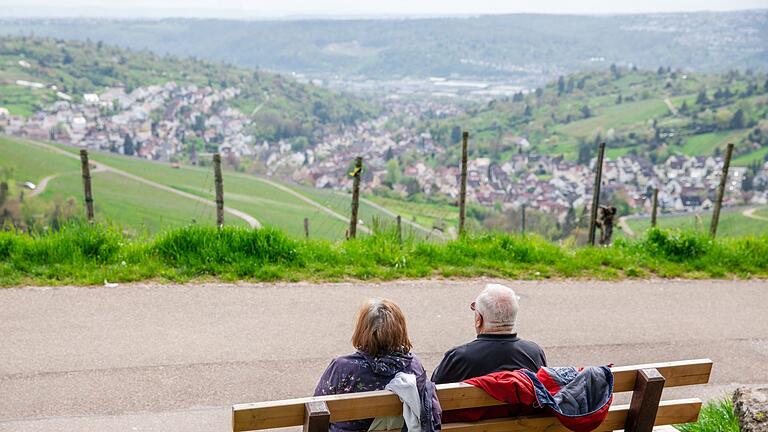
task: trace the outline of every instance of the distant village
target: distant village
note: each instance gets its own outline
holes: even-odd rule
[[[555,216],[560,222],[564,221],[570,209],[580,211],[592,202],[595,158],[588,167],[563,158],[539,155],[530,150],[531,144],[524,138],[518,138],[519,151],[506,160],[497,162],[485,157],[468,160],[468,200],[485,206],[517,209],[523,205]],[[696,212],[710,209],[713,205],[723,165],[723,157],[675,155],[656,165],[639,156],[626,156],[604,161],[602,195],[610,197],[622,197],[633,211],[647,213],[651,211],[653,190],[659,188],[659,207],[666,212]],[[397,142],[388,135],[375,133],[376,128],[370,125],[360,127],[358,135],[336,137],[318,146],[316,156],[322,161],[306,166],[298,164],[300,157],[295,157],[294,178],[312,178],[316,187],[342,189],[347,188],[350,181],[345,169],[355,156],[363,154],[368,168],[363,184],[369,192],[388,183],[390,175],[386,161],[416,147],[421,154],[437,154],[446,150],[434,142],[429,133],[413,132]],[[416,161],[402,169],[402,176],[417,179],[419,192],[425,195],[444,195],[456,201],[459,192],[460,170],[458,166],[431,166],[424,161]],[[745,167],[731,167],[723,205],[768,204],[768,161],[754,181],[759,186],[747,196],[742,194],[742,182],[748,171]],[[409,192],[404,184],[394,184],[393,189],[405,197]],[[286,161],[291,155],[280,158],[275,155],[275,162]]]
[[[404,197],[418,192],[425,197],[442,196],[455,200],[459,191],[460,171],[458,166],[435,166],[418,158],[402,158],[406,153],[435,156],[445,152],[445,148],[434,141],[430,133],[402,125],[393,130],[392,117],[419,118],[427,113],[440,117],[460,114],[460,108],[444,102],[389,99],[380,117],[340,129],[324,130],[316,145],[296,151],[289,142],[256,142],[249,116],[226,103],[240,94],[237,88],[218,89],[171,83],[138,88],[128,93],[121,87],[109,88],[101,93],[84,94],[80,104],[65,96],[47,108],[27,118],[12,115],[0,106],[0,130],[7,134],[42,140],[50,140],[84,148],[104,150],[153,160],[172,161],[185,157],[195,163],[198,156],[190,142],[194,140],[216,148],[228,159],[259,159],[270,175],[323,188],[342,190],[349,189],[348,167],[355,156],[363,156],[367,167],[363,183],[364,192],[372,193],[378,188],[387,187]],[[592,199],[594,158],[589,167],[557,156],[538,155],[524,136],[515,139],[519,150],[506,160],[494,161],[488,158],[475,158],[468,161],[468,200],[488,207],[517,208],[523,205],[555,216],[562,222],[571,208],[582,210]],[[625,156],[606,161],[603,173],[603,193],[609,197],[622,197],[635,212],[649,212],[653,188],[658,188],[660,207],[667,212],[699,211],[709,209],[714,201],[723,162],[721,157],[675,155],[656,165],[639,156]],[[748,204],[768,204],[768,165],[767,161],[752,180],[755,186],[749,193],[741,193],[747,167],[731,167],[725,205]],[[407,185],[392,181],[391,159],[410,161],[398,167],[398,176],[416,180]]]
[[[86,148],[105,150],[155,160],[171,160],[174,156],[189,152],[190,144],[185,142],[191,137],[199,137],[209,143],[216,143],[222,153],[244,157],[253,155],[254,138],[244,131],[250,121],[246,115],[224,103],[239,95],[239,90],[235,88],[220,90],[193,85],[179,86],[172,81],[161,86],[140,87],[127,94],[122,87],[109,88],[100,94],[83,94],[82,103],[73,103],[70,97],[60,92],[60,100],[28,118],[6,115],[5,121],[0,116],[0,124],[5,128],[5,134],[23,136],[33,139],[50,140]]]

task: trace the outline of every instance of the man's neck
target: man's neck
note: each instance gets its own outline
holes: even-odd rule
[[[511,331],[507,329],[482,329],[478,334],[478,335],[482,335],[486,334],[491,335],[512,335],[517,334],[513,331]]]

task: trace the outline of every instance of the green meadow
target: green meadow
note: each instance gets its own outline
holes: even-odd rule
[[[211,226],[215,224],[215,211],[213,207],[152,187],[114,173],[95,170],[92,174],[92,185],[96,218],[98,222],[115,224],[133,233],[154,233],[168,228],[184,226],[194,222]],[[73,197],[78,203],[82,203],[83,187],[79,161],[20,140],[0,137],[0,167],[4,168],[14,187],[12,193],[19,194],[24,193],[28,201],[50,202]],[[41,179],[52,176],[46,188],[33,197],[31,191],[21,188],[21,184],[29,181],[39,186]],[[245,221],[231,217],[230,222],[237,225],[244,225]]]
[[[692,156],[707,155],[711,155],[717,147],[724,151],[727,144],[731,142],[735,142],[745,132],[740,131],[714,132],[691,136],[687,138],[681,148],[681,150],[684,154]]]
[[[304,236],[303,219],[309,218],[311,226],[317,228],[312,230],[312,235],[327,239],[343,238],[347,223],[320,211],[314,206],[254,176],[224,170],[223,175],[225,206],[242,211],[256,218],[261,224],[278,228],[293,236]],[[97,162],[102,162],[110,166],[164,185],[211,200],[215,200],[213,167],[198,167],[185,165],[178,169],[172,168],[170,164],[145,160],[102,152],[90,152],[91,159]],[[226,213],[225,222],[235,218]],[[61,146],[69,151],[77,150]]]
[[[755,236],[768,234],[768,221],[746,217],[742,213],[744,208],[737,209],[725,209],[721,212],[717,232],[718,237],[732,237]],[[711,212],[703,212],[698,218],[695,214],[669,216],[661,215],[658,219],[658,228],[665,229],[687,230],[702,233],[709,233],[711,218]],[[637,233],[641,233],[650,228],[650,218],[634,219],[626,220],[630,227]],[[755,213],[757,215],[768,213],[768,206]]]
[[[111,172],[94,172],[93,177],[94,200],[97,217],[101,220],[116,223],[134,231],[147,230],[151,233],[157,232],[166,226],[170,227],[195,223],[206,225],[215,223],[215,212],[213,207],[138,182]],[[340,196],[329,202],[344,219],[337,218],[321,210],[316,206],[288,193],[257,177],[225,170],[223,176],[225,195],[225,205],[251,215],[264,225],[278,228],[293,236],[304,236],[303,219],[309,218],[312,236],[329,239],[344,238],[350,205]],[[0,141],[0,165],[8,168],[17,182],[31,181],[36,183],[46,176],[55,175],[44,192],[34,199],[51,200],[57,197],[82,199],[79,161],[19,139],[2,137]],[[90,151],[91,160],[142,178],[213,201],[214,197],[212,168],[185,166],[175,170],[170,164],[149,161],[101,152]],[[224,218],[227,224],[243,225],[244,221],[227,213]],[[372,219],[375,211],[363,205],[362,216]],[[58,147],[75,155],[79,149],[58,145]],[[318,192],[316,201],[322,205],[322,194],[327,192]],[[312,199],[303,188],[300,193]]]
[[[648,119],[662,116],[670,111],[662,99],[649,99],[646,100],[607,107],[597,109],[597,113],[592,117],[567,124],[558,128],[560,132],[573,136],[586,137],[593,133],[596,129],[601,129],[605,131],[612,128],[617,128],[646,122]]]
[[[424,202],[408,201],[376,196],[369,197],[372,201],[401,215],[403,219],[407,219],[428,229],[435,227],[458,227],[459,211],[458,207],[442,204],[436,204]]]
[[[286,186],[343,216],[348,220],[351,210],[351,205],[352,197],[351,192],[344,192],[327,189],[320,189],[302,185],[294,184],[290,184]],[[361,200],[359,205],[358,214],[358,219],[362,222],[362,226],[370,229],[373,225],[381,224],[385,225],[394,223],[394,218],[388,213],[378,209]],[[387,208],[396,214],[395,209]],[[319,208],[316,212],[322,212]]]

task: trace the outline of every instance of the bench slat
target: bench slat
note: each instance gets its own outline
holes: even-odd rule
[[[554,416],[530,416],[526,417],[485,420],[474,423],[458,423],[444,424],[441,430],[455,432],[569,432]],[[656,419],[655,426],[668,425],[693,422],[697,421],[702,402],[698,399],[680,399],[660,402]],[[595,432],[613,431],[623,429],[629,409],[629,405],[617,405],[611,407],[607,418]]]
[[[311,401],[321,400],[326,402],[330,412],[332,422],[362,419],[380,416],[398,415],[402,413],[402,404],[398,397],[388,391],[370,392],[303,398],[288,400],[233,405],[233,431],[237,432],[303,425],[304,419],[304,404]],[[616,367],[612,368],[615,383],[614,392],[633,391],[638,369],[656,368],[666,379],[665,388],[708,383],[713,361],[707,359]],[[462,383],[437,385],[437,393],[443,410],[449,410],[474,407],[494,406],[502,404],[488,395],[481,389]]]
[[[651,364],[615,367],[611,369],[614,375],[614,382],[615,392],[632,391],[638,371],[642,369],[657,369],[665,379],[665,388],[670,387],[684,386],[708,383],[711,372],[713,362],[709,359],[699,359],[696,360],[656,363]]]

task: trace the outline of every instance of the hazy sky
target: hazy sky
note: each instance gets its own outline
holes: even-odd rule
[[[527,1],[505,0],[272,0],[46,0],[0,0],[0,16],[66,16],[161,17],[168,16],[249,18],[297,16],[404,16],[485,14],[526,12],[593,14],[750,9],[768,8],[768,0],[732,0],[726,1],[704,0],[653,0],[635,1],[613,0],[549,0]]]

